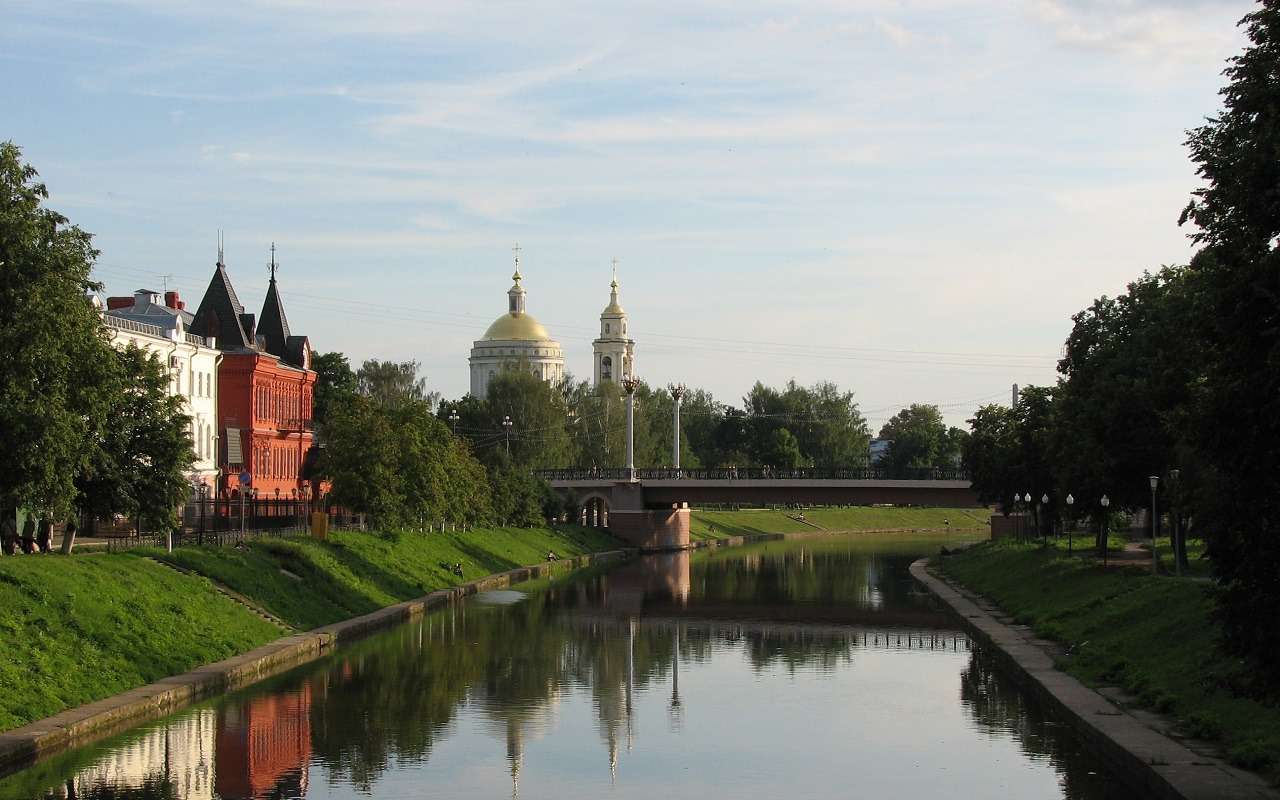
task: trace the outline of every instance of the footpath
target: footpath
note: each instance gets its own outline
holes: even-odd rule
[[[1216,758],[1193,750],[1152,727],[1154,715],[1128,711],[1054,666],[1054,654],[1059,645],[1036,637],[1027,626],[1016,624],[985,598],[964,591],[928,570],[928,559],[920,559],[910,566],[911,575],[957,614],[971,634],[1002,659],[1014,680],[1059,712],[1090,748],[1119,773],[1127,783],[1153,797],[1171,800],[1280,800],[1280,794],[1258,776],[1236,769]]]

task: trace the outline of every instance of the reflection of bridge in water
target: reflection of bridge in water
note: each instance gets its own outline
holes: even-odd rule
[[[981,506],[966,472],[959,470],[927,469],[892,473],[876,468],[826,470],[814,469],[735,468],[707,470],[657,469],[569,469],[538,472],[559,494],[576,500],[585,525],[608,526],[616,536],[645,549],[677,549],[689,546],[689,506],[717,504],[774,505],[905,505],[961,508]]]

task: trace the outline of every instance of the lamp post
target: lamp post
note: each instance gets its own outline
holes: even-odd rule
[[[1049,497],[1047,493],[1043,493],[1041,498],[1040,513],[1038,517],[1044,514],[1047,509],[1049,502]],[[1041,529],[1041,531],[1044,546],[1047,547],[1047,535],[1048,531]]]
[[[1033,524],[1036,521],[1033,513],[1032,498],[1029,491],[1024,494],[1023,499],[1028,516],[1032,518]]]
[[[1100,500],[1100,504],[1103,510],[1102,514],[1101,531],[1101,544],[1103,561],[1104,567],[1107,562],[1108,539],[1107,524],[1108,522],[1110,499],[1105,493]]]
[[[510,449],[509,438],[513,423],[509,415],[505,415],[502,424],[504,431],[504,437],[507,457],[510,458]]]
[[[1153,576],[1158,573],[1158,555],[1156,543],[1157,525],[1157,490],[1159,482],[1159,477],[1154,475],[1148,477],[1152,495],[1151,507],[1152,563]]]
[[[1173,544],[1173,550],[1175,569],[1175,573],[1178,577],[1182,577],[1183,563],[1186,557],[1185,552],[1185,541],[1178,506],[1178,502],[1180,470],[1175,468],[1169,471],[1167,487],[1171,514],[1171,537]]]
[[[622,378],[621,385],[626,394],[626,430],[627,434],[626,449],[626,472],[628,481],[635,481],[634,450],[634,408],[635,392],[640,384],[640,380],[632,374]]]
[[[1069,555],[1073,555],[1073,529],[1069,526],[1067,529],[1069,541]],[[1069,492],[1065,499],[1068,509],[1068,517],[1070,517],[1070,510],[1074,503],[1074,496]]]
[[[455,409],[451,411],[448,419],[455,434],[457,433],[457,427],[460,420],[460,417]]]
[[[673,421],[673,466],[677,477],[679,477],[680,469],[680,439],[681,433],[680,426],[681,404],[688,388],[682,384],[673,384],[668,387],[674,402]]]

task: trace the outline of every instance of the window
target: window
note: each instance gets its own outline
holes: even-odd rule
[[[604,329],[604,333],[607,335],[611,333],[611,328],[609,323],[605,323]]]
[[[608,356],[604,356],[601,360],[601,380],[612,380],[612,359]]]

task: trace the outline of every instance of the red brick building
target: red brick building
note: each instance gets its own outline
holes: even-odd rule
[[[247,470],[252,477],[252,487],[263,497],[288,497],[305,495],[310,489],[302,474],[314,441],[312,417],[313,390],[317,374],[310,369],[312,352],[308,337],[291,334],[279,293],[274,269],[260,316],[246,313],[233,288],[220,254],[214,275],[190,326],[194,332],[215,337],[223,358],[218,370],[219,489],[226,494],[239,488],[239,475]]]

